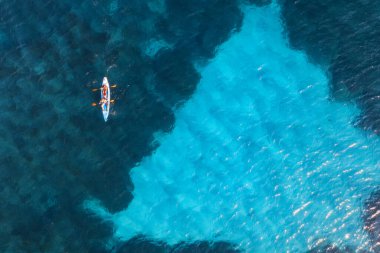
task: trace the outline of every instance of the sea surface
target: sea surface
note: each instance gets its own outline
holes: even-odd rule
[[[110,252],[114,253],[149,252],[380,252],[380,2],[363,0],[344,1],[236,0],[163,0],[43,1],[0,0],[0,85],[2,92],[0,118],[0,252]],[[103,121],[100,109],[90,105],[99,100],[99,93],[92,90],[100,86],[104,75],[117,87],[111,91],[115,100],[107,124]]]

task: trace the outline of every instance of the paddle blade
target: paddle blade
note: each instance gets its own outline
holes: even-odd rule
[[[93,102],[95,103],[90,104],[95,107],[96,105],[97,107],[97,103]]]
[[[115,102],[114,98],[113,100],[110,100],[110,103],[114,103]]]
[[[99,90],[98,88],[91,89],[93,90],[91,91],[95,92]]]
[[[110,87],[112,88],[116,88],[118,86],[115,84]]]

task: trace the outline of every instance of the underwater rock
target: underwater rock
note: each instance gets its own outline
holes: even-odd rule
[[[362,110],[358,125],[365,129],[368,129],[380,134],[380,102],[378,98],[380,94],[380,81],[379,77],[380,71],[380,50],[379,46],[380,36],[380,20],[378,19],[379,1],[363,0],[354,0],[349,2],[342,0],[330,0],[316,1],[300,0],[296,1],[290,0],[281,0],[283,19],[287,29],[287,33],[291,46],[301,50],[305,50],[311,59],[322,66],[330,76],[331,94],[334,99],[343,100],[355,100]]]
[[[240,251],[234,249],[234,245],[224,242],[211,242],[203,241],[191,243],[180,243],[173,246],[170,246],[163,242],[157,241],[152,241],[144,237],[136,237],[116,247],[116,253],[144,253],[148,252],[161,253],[239,253]]]

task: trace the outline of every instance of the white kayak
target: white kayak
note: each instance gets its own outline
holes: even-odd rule
[[[110,86],[107,77],[104,77],[103,80],[101,91],[101,99],[104,98],[108,101],[100,107],[102,107],[102,111],[105,122],[107,122],[108,117],[110,109]],[[105,85],[107,87],[106,96],[103,96],[103,86]]]

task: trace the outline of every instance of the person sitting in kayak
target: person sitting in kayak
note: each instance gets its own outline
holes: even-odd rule
[[[104,85],[102,87],[102,93],[103,97],[107,97],[107,87],[108,86]]]
[[[100,106],[106,110],[107,102],[108,102],[106,98],[102,98],[99,103],[99,105],[102,105]]]

